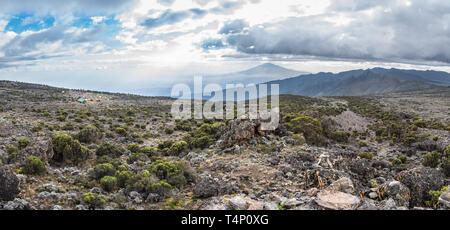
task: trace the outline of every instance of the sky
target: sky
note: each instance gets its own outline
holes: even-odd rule
[[[450,72],[450,1],[432,0],[231,0],[75,0],[71,1],[49,0],[0,0],[0,79],[42,83],[56,86],[114,91],[123,91],[128,89],[162,87],[197,75],[220,74],[239,71],[264,63],[270,62],[284,67],[306,72],[339,72],[352,69],[364,69],[373,67],[440,70]]]

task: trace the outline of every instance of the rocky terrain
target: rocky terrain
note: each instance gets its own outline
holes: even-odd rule
[[[13,210],[80,210],[97,209],[158,210],[162,209],[219,210],[375,210],[450,209],[450,162],[449,89],[422,92],[390,94],[366,97],[326,97],[314,98],[284,95],[280,97],[281,121],[279,128],[272,132],[260,131],[260,121],[238,120],[220,121],[204,120],[175,121],[170,114],[171,99],[62,89],[30,84],[0,81],[0,209]]]

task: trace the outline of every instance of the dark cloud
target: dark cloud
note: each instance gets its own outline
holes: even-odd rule
[[[243,20],[239,19],[233,21],[225,23],[225,25],[219,30],[219,34],[229,34],[238,33],[242,32],[245,27],[248,27],[248,23]]]
[[[336,10],[356,10],[346,14],[355,20],[345,25],[337,25],[332,21],[324,19],[334,14],[297,18],[289,18],[279,22],[254,26],[244,33],[230,35],[226,36],[227,43],[242,52],[249,54],[281,54],[304,55],[333,58],[339,58],[365,60],[387,60],[391,61],[416,60],[436,61],[450,63],[450,1],[431,1],[411,0],[410,6],[394,1],[382,5],[383,1],[371,1],[371,3],[361,3],[351,6],[356,8],[349,9],[343,6],[331,6]],[[356,11],[373,7],[373,13],[369,15]],[[351,3],[355,1],[344,1]]]
[[[190,10],[174,12],[170,10],[167,10],[162,13],[159,17],[146,19],[142,24],[144,26],[148,28],[154,28],[166,25],[170,25],[184,20],[190,18],[200,18],[204,16],[207,12],[204,10],[199,9],[195,8],[196,9],[190,9]]]

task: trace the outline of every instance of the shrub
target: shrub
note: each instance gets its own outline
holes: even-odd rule
[[[422,128],[427,128],[427,122],[423,120],[415,120],[414,123],[415,126]]]
[[[141,153],[132,153],[127,159],[127,163],[130,164],[132,164],[139,161],[145,161],[147,159],[145,155]]]
[[[147,190],[152,193],[155,193],[161,196],[166,197],[171,190],[172,190],[172,186],[166,182],[164,181],[161,181],[151,184]]]
[[[11,145],[7,145],[6,148],[7,153],[9,154],[13,154],[18,152],[20,150],[15,146]]]
[[[80,142],[85,143],[91,143],[96,142],[100,139],[102,138],[102,134],[98,128],[94,125],[89,125],[85,127],[77,134],[76,134],[75,138],[79,140]]]
[[[133,175],[133,173],[129,171],[125,170],[123,171],[117,171],[115,176],[117,179],[117,185],[122,188],[125,188],[127,184],[129,184],[130,181]]]
[[[442,162],[441,165],[441,169],[442,167],[444,173],[448,178],[450,175],[450,157],[445,157]]]
[[[127,147],[127,149],[133,153],[138,153],[140,149],[139,145],[135,144],[129,144]]]
[[[367,147],[367,143],[364,141],[360,141],[359,143],[359,147]]]
[[[34,156],[29,156],[27,159],[25,164],[22,168],[22,172],[26,174],[33,175],[39,175],[44,174],[47,170],[47,169],[44,163],[38,158]]]
[[[441,155],[438,151],[434,151],[426,154],[422,163],[423,165],[428,167],[435,168],[439,165],[440,157],[441,159]]]
[[[444,192],[448,190],[448,186],[444,186],[441,190],[436,190],[438,191],[430,190],[429,193],[430,197],[431,195],[431,200],[425,202],[426,205],[430,207],[436,208],[437,204],[438,204],[439,198],[442,194]]]
[[[322,133],[323,131],[321,122],[319,120],[309,116],[303,115],[299,115],[291,120],[286,124],[288,129],[298,134],[303,134],[308,144],[319,145],[326,145],[326,141]]]
[[[444,157],[450,157],[450,145],[448,145],[444,151]]]
[[[23,138],[19,140],[18,143],[18,147],[21,149],[23,149],[27,147],[30,143],[30,142],[27,138]]]
[[[148,170],[153,173],[158,177],[161,179],[166,179],[174,175],[177,175],[181,173],[181,171],[177,164],[171,162],[166,160],[156,160],[149,165]]]
[[[170,128],[165,128],[165,130],[164,130],[166,134],[170,134],[169,135],[173,133],[174,131],[174,129]]]
[[[84,193],[82,196],[82,200],[88,205],[90,209],[94,210],[97,208],[101,208],[105,204],[105,200],[98,194],[94,193]]]
[[[102,143],[104,144],[100,145],[96,151],[96,155],[99,156],[104,156],[119,157],[124,154],[125,150],[123,148],[107,143]]]
[[[114,191],[116,189],[118,181],[116,180],[118,179],[112,176],[104,176],[100,181],[100,183],[103,189],[108,192]]]
[[[349,138],[352,135],[346,132],[341,131],[337,131],[335,132],[331,132],[329,138],[336,141],[336,142],[343,143],[347,143]]]
[[[83,162],[88,158],[89,154],[89,150],[85,146],[81,145],[79,141],[74,139],[70,136],[66,134],[62,133],[57,133],[53,135],[52,140],[54,155],[52,159],[56,162],[70,164],[75,165],[79,164]]]
[[[203,149],[208,147],[213,144],[216,140],[216,135],[219,130],[224,125],[223,123],[205,124],[207,123],[203,124],[198,128],[190,132],[186,135],[184,139],[188,144],[191,148],[199,148]]]
[[[127,186],[126,185],[127,190],[131,191],[131,190],[139,192],[148,192],[149,189],[151,185],[152,184],[157,182],[157,178],[154,178],[151,173],[147,170],[143,170],[138,173],[133,175],[128,181]]]
[[[172,145],[169,150],[169,153],[175,155],[177,155],[184,151],[188,148],[188,143],[184,141],[179,141],[181,142],[177,142],[173,144]]]
[[[121,127],[117,127],[119,128],[115,128],[114,131],[118,134],[122,136],[127,136],[128,133],[126,129]]]
[[[368,159],[371,160],[373,158],[373,154],[369,152],[360,152],[359,154],[359,158],[360,157],[364,159]]]
[[[94,167],[93,172],[95,179],[99,179],[104,177],[107,176],[114,176],[116,171],[113,165],[109,163],[102,163],[104,164],[99,164]]]
[[[61,115],[57,117],[57,120],[61,122],[64,122],[66,120],[66,116],[62,115]]]

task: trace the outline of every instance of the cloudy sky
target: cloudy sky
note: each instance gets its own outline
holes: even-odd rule
[[[51,0],[0,0],[0,79],[36,82],[66,87],[111,90],[122,90],[128,88],[150,88],[166,84],[174,79],[187,78],[195,74],[217,74],[242,70],[267,62],[306,72],[337,72],[357,68],[388,67],[443,70],[450,72],[450,1],[444,0],[197,0],[75,0],[71,1]]]

